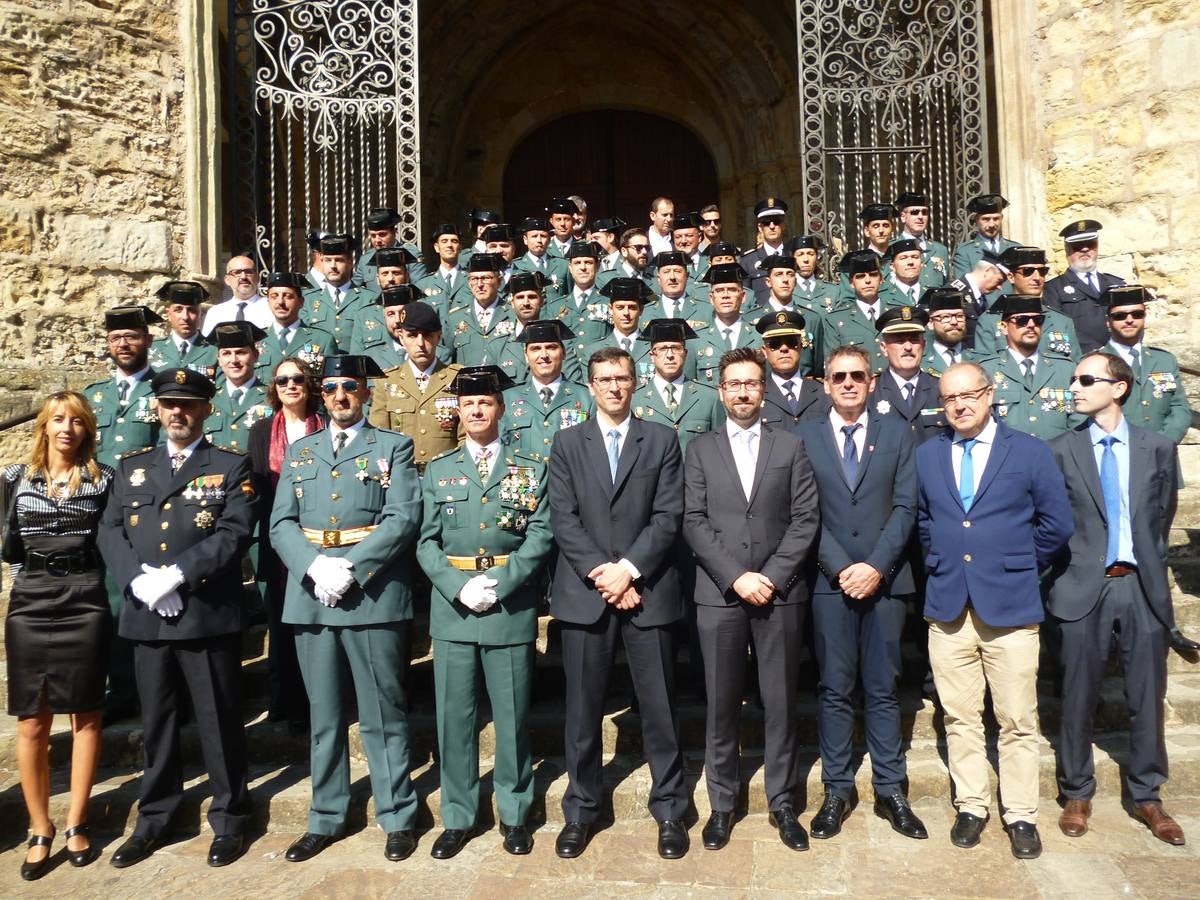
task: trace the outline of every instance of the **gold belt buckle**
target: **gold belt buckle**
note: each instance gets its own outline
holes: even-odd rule
[[[494,555],[488,555],[486,556],[475,556],[475,565],[476,571],[485,572],[495,565]]]
[[[340,530],[327,530],[322,531],[322,546],[326,548],[335,548],[341,546],[341,534]]]

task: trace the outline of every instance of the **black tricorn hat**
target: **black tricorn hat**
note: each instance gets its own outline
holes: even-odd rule
[[[406,304],[399,314],[399,323],[401,328],[425,334],[431,334],[442,330],[442,324],[436,309],[432,306],[420,300],[414,300]]]
[[[451,393],[460,397],[465,396],[502,394],[504,390],[515,386],[515,382],[499,367],[494,365],[467,366],[460,369],[447,389]]]
[[[377,250],[371,261],[376,268],[391,267],[406,267],[417,260],[414,254],[405,247],[390,247]]]
[[[210,296],[206,289],[199,282],[175,280],[164,283],[154,294],[168,304],[173,305],[178,304],[192,306],[197,306]]]
[[[461,237],[461,232],[458,226],[452,223],[441,223],[435,227],[431,235],[432,239],[436,241],[440,237],[446,235],[452,235],[457,237]]]
[[[732,256],[736,258],[741,253],[740,248],[728,241],[717,241],[708,245],[703,252],[706,257],[711,258],[717,256]]]
[[[1142,304],[1157,300],[1156,296],[1147,288],[1138,284],[1126,284],[1113,286],[1104,291],[1100,298],[1100,302],[1112,308],[1121,306]]]
[[[699,229],[701,226],[701,218],[698,212],[688,212],[674,216],[671,228],[672,231],[691,228]]]
[[[864,223],[868,223],[874,221],[886,220],[890,221],[898,215],[897,211],[891,204],[881,203],[873,203],[863,207],[859,214],[860,220]]]
[[[616,277],[607,282],[597,291],[614,302],[621,301],[637,301],[644,304],[655,294],[641,278],[629,277]]]
[[[925,207],[929,205],[928,200],[926,195],[922,193],[913,191],[904,191],[896,199],[894,205],[898,210],[902,211],[912,206]]]
[[[948,287],[939,287],[929,289],[922,294],[920,304],[930,312],[950,310],[955,311],[963,311],[965,303],[965,296],[959,289]]]
[[[573,215],[578,212],[578,208],[573,201],[567,198],[555,198],[547,205],[546,209],[547,213],[553,214],[558,213],[565,213]]]
[[[1044,312],[1041,298],[1033,295],[1026,295],[1015,294],[1000,297],[993,309],[999,311],[1002,319],[1007,319],[1014,315],[1021,314],[1040,314]]]
[[[741,266],[735,263],[713,265],[701,276],[700,281],[713,285],[731,283],[740,285],[744,284],[745,273]]]
[[[568,260],[578,258],[591,258],[598,261],[604,254],[598,244],[593,241],[575,241],[570,244],[565,255]]]
[[[532,290],[541,293],[546,282],[545,276],[541,272],[536,271],[532,272],[516,272],[509,278],[508,289],[510,295]]]
[[[400,305],[405,305],[419,300],[427,296],[423,291],[411,284],[403,284],[386,287],[381,293],[380,303],[384,308]]]
[[[505,268],[504,262],[498,254],[482,252],[477,252],[472,255],[469,260],[467,266],[468,273],[489,272],[498,273]]]
[[[379,230],[392,228],[402,220],[400,215],[393,209],[389,208],[373,208],[366,214],[366,225],[368,229]]]
[[[482,239],[486,242],[492,242],[513,241],[513,231],[511,225],[504,223],[494,223],[485,228],[482,234]]]
[[[764,257],[761,261],[759,266],[760,272],[767,273],[775,269],[789,269],[794,271],[796,268],[796,263],[793,257],[789,255],[775,254]]]
[[[321,374],[322,377],[341,376],[364,379],[369,378],[384,377],[385,374],[373,358],[365,355],[341,354],[332,354],[325,357]]]
[[[563,343],[575,337],[575,333],[563,321],[556,319],[535,320],[526,324],[522,332],[516,340],[523,343],[535,343],[556,342]]]
[[[683,343],[698,337],[686,319],[678,318],[660,318],[651,320],[643,325],[637,340],[653,344],[660,342],[678,342]]]
[[[590,231],[601,231],[609,233],[616,234],[623,230],[628,226],[627,222],[619,217],[607,217],[593,220],[590,227]]]
[[[258,342],[267,336],[265,331],[248,321],[236,321],[219,323],[215,328],[212,335],[215,345],[220,349],[255,347]]]
[[[825,249],[824,243],[820,237],[816,235],[808,234],[806,235],[797,235],[790,239],[786,245],[787,252],[794,254],[798,249],[812,249],[820,252]]]
[[[162,317],[144,305],[132,305],[130,306],[116,307],[105,311],[105,330],[110,331],[126,329],[135,329],[148,330],[150,325],[163,322]]]
[[[1030,265],[1044,265],[1046,261],[1046,252],[1042,248],[1031,246],[1014,246],[1006,249],[999,257],[1001,264],[1011,271],[1019,266]]]
[[[891,243],[885,253],[886,258],[893,259],[901,253],[916,251],[920,253],[921,249],[920,244],[917,240],[908,238],[902,238]]]
[[[1010,203],[1000,194],[983,194],[969,199],[967,206],[968,212],[976,215],[1002,212]]]
[[[351,254],[359,248],[360,244],[358,238],[348,234],[327,234],[319,239],[316,247],[321,253],[330,255]]]
[[[660,252],[654,256],[653,261],[654,266],[658,268],[675,265],[681,266],[686,268],[689,262],[688,258],[683,252],[672,250]]]
[[[285,272],[270,272],[267,277],[265,284],[267,290],[277,287],[289,287],[299,292],[314,286],[306,273]]]
[[[838,270],[850,276],[863,273],[877,273],[881,270],[880,259],[879,255],[869,248],[850,252],[844,255],[840,261],[838,266]]]

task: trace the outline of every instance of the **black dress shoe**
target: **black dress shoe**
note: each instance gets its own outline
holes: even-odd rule
[[[42,846],[47,847],[46,856],[35,862],[22,861],[20,868],[20,877],[26,881],[33,881],[38,879],[46,873],[48,864],[51,856],[50,848],[56,834],[56,830],[52,825],[52,833],[48,836],[34,834],[30,836],[27,846],[30,848]]]
[[[812,837],[818,839],[829,839],[840,833],[842,824],[849,815],[849,806],[846,800],[831,793],[827,792],[821,807],[810,823],[810,832]]]
[[[503,839],[503,847],[505,851],[513,855],[525,855],[531,852],[533,844],[532,835],[527,826],[523,824],[511,826],[500,823],[499,829]]]
[[[799,822],[791,806],[784,806],[769,813],[769,823],[778,830],[781,841],[790,849],[798,851],[808,850],[809,846],[808,837],[803,827]]]
[[[207,859],[208,866],[219,867],[227,865],[233,862],[241,856],[245,848],[244,836],[240,834],[216,836],[212,842]]]
[[[291,862],[304,862],[314,857],[340,838],[340,834],[329,835],[306,832],[289,847],[285,855],[286,859]]]
[[[410,829],[388,832],[385,847],[385,857],[390,861],[401,861],[408,858],[417,847],[417,841],[414,830]]]
[[[718,850],[726,846],[730,838],[735,813],[727,812],[713,811],[702,831],[702,838],[704,849]]]
[[[690,845],[688,834],[683,822],[679,820],[664,820],[659,822],[658,853],[662,859],[679,859],[686,855]]]
[[[134,834],[122,844],[112,856],[110,862],[114,867],[123,868],[131,866],[147,858],[155,848],[155,843],[153,839]]]
[[[82,823],[65,830],[65,837],[68,843],[68,858],[71,865],[75,867],[83,867],[88,865],[99,857],[99,850],[91,844],[89,825]],[[69,845],[70,839],[77,836],[87,838],[90,844],[81,851],[71,851]]]
[[[875,813],[890,822],[893,830],[907,837],[920,840],[928,839],[928,833],[922,822],[912,809],[907,799],[903,794],[896,793],[886,797],[876,797],[874,807]]]
[[[951,842],[956,846],[963,848],[970,848],[975,846],[979,843],[981,834],[987,821],[986,817],[981,818],[965,812],[959,812],[956,817],[950,833]]]
[[[1035,824],[1018,820],[1007,826],[1012,852],[1016,859],[1037,859],[1042,853],[1042,844]]]
[[[556,840],[556,854],[561,858],[575,858],[581,855],[586,848],[590,837],[591,828],[589,824],[577,822],[567,822]]]
[[[444,860],[452,858],[460,852],[469,840],[470,832],[462,829],[445,829],[434,843],[431,849],[431,856],[436,859]]]
[[[1170,647],[1177,652],[1184,654],[1192,654],[1200,652],[1200,643],[1185,636],[1180,630],[1178,626],[1172,626],[1169,632],[1169,637]]]

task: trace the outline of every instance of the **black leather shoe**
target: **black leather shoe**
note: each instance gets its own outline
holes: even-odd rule
[[[876,815],[888,820],[894,830],[906,837],[921,840],[928,839],[928,833],[922,822],[912,809],[906,797],[901,792],[885,797],[876,797],[874,807]]]
[[[46,872],[51,855],[50,848],[56,834],[56,829],[52,826],[52,833],[48,836],[34,834],[30,836],[27,846],[31,848],[43,846],[47,848],[45,857],[35,862],[22,861],[20,868],[20,877],[26,881],[34,881],[42,877]]]
[[[525,855],[531,852],[533,844],[532,835],[527,826],[523,824],[511,826],[500,823],[499,829],[503,839],[503,849],[511,855]]]
[[[289,847],[285,855],[287,860],[291,862],[304,862],[314,857],[340,838],[340,834],[328,835],[306,832]]]
[[[567,822],[556,840],[556,854],[561,858],[575,858],[581,855],[586,848],[590,837],[591,829],[590,825],[578,822]]]
[[[456,829],[446,829],[435,841],[431,849],[431,856],[436,859],[444,860],[452,858],[460,852],[469,840],[470,832],[466,830]]]
[[[147,858],[155,850],[155,842],[149,838],[134,834],[122,844],[112,856],[110,862],[114,867],[123,868],[131,866]]]
[[[791,806],[784,806],[769,813],[769,823],[778,830],[781,841],[790,849],[798,851],[804,851],[809,849],[808,837],[803,827],[799,822]]]
[[[73,867],[83,867],[88,865],[99,857],[99,850],[92,845],[89,826],[85,823],[81,823],[66,830],[64,834],[67,841],[68,860]],[[87,838],[89,843],[87,847],[79,851],[71,851],[69,845],[70,839],[77,836]]]
[[[810,832],[812,837],[818,839],[829,839],[840,833],[842,824],[849,815],[849,805],[845,800],[831,793],[827,792],[821,807],[810,823]]]
[[[245,843],[243,835],[239,834],[223,835],[215,837],[211,844],[207,860],[208,866],[219,867],[227,865],[233,862],[241,856],[245,849]]]
[[[410,829],[388,832],[385,847],[385,857],[390,861],[401,861],[408,858],[417,847],[417,841],[414,830]]]
[[[727,812],[713,811],[702,831],[702,838],[704,849],[718,850],[726,846],[730,838],[735,813]]]
[[[1178,626],[1173,626],[1169,632],[1169,637],[1170,647],[1177,652],[1185,655],[1194,654],[1200,651],[1200,643],[1185,636],[1180,630]]]
[[[658,853],[662,859],[679,859],[686,855],[690,845],[688,834],[685,826],[681,820],[664,820],[659,822]]]
[[[959,812],[956,817],[950,833],[951,843],[962,848],[970,848],[975,846],[979,843],[981,834],[987,821],[987,817],[981,818],[965,812]]]
[[[1012,852],[1016,859],[1036,859],[1041,855],[1042,845],[1036,825],[1028,822],[1020,821],[1011,823],[1007,826]]]

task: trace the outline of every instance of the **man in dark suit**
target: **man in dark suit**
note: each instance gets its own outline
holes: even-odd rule
[[[823,415],[827,406],[827,397],[814,380],[803,378],[800,370],[802,347],[805,337],[805,317],[797,310],[783,310],[762,316],[754,327],[763,340],[763,353],[768,366],[768,372],[761,415],[763,423],[790,430],[802,421]]]
[[[994,388],[984,370],[973,362],[950,366],[940,380],[940,395],[953,431],[918,447],[918,530],[926,555],[925,617],[929,623],[929,654],[944,715],[950,769],[957,813],[950,840],[959,847],[975,847],[988,817],[989,769],[982,720],[985,688],[989,689],[999,726],[1000,785],[1005,821],[1014,855],[1025,860],[1040,855],[1042,845],[1036,828],[1039,782],[1039,756],[1036,682],[1039,650],[1039,625],[1044,616],[1038,575],[1065,546],[1073,531],[1070,506],[1061,475],[1046,443],[991,419]]]
[[[111,857],[118,869],[135,864],[153,853],[184,793],[179,733],[181,692],[186,689],[194,710],[213,799],[207,816],[215,835],[208,857],[209,866],[225,866],[241,856],[249,810],[245,739],[241,714],[241,634],[245,626],[241,566],[256,520],[256,493],[246,457],[214,447],[204,438],[204,425],[216,388],[206,376],[185,367],[157,372],[152,383],[167,447],[150,448],[123,456],[99,532],[99,546],[114,581],[124,596],[119,635],[134,642],[134,666],[144,725],[145,762],[138,817],[133,833]]]
[[[623,643],[639,705],[645,751],[653,781],[647,805],[659,825],[658,853],[665,859],[681,858],[688,850],[688,836],[683,821],[689,799],[673,712],[673,625],[683,617],[683,600],[676,563],[683,508],[682,460],[676,433],[669,427],[636,419],[629,413],[636,381],[632,358],[621,348],[603,348],[588,360],[589,386],[596,403],[595,418],[556,434],[549,471],[551,522],[559,553],[551,594],[551,614],[562,624],[562,653],[566,679],[565,716],[565,753],[569,782],[562,804],[566,824],[555,845],[559,857],[574,858],[584,851],[602,804],[601,754],[604,702],[618,639]]]
[[[759,350],[739,347],[722,355],[719,393],[727,415],[725,427],[697,436],[689,447],[686,461],[684,535],[703,571],[695,586],[696,617],[708,696],[705,770],[712,813],[702,833],[706,849],[719,849],[727,844],[740,791],[738,737],[747,647],[755,648],[765,720],[766,748],[764,765],[770,818],[785,845],[795,850],[808,849],[808,839],[792,808],[798,783],[796,693],[807,587],[803,578],[803,565],[818,530],[817,491],[802,443],[792,435],[760,423],[767,368]]]
[[[924,309],[904,306],[886,310],[876,321],[888,366],[875,380],[871,401],[876,413],[894,416],[905,424],[917,444],[938,436],[945,431],[946,421],[938,391],[938,378],[921,370],[925,347],[925,330],[929,315]]]
[[[1171,439],[1130,424],[1122,413],[1135,379],[1131,367],[1115,353],[1088,354],[1077,364],[1072,382],[1076,409],[1089,420],[1051,442],[1052,454],[1064,474],[1076,532],[1055,567],[1047,610],[1060,622],[1063,675],[1063,699],[1058,751],[1059,788],[1066,802],[1058,824],[1065,835],[1076,838],[1086,833],[1096,784],[1092,746],[1093,718],[1109,652],[1115,638],[1125,677],[1125,695],[1130,714],[1130,753],[1124,779],[1135,813],[1158,839],[1177,846],[1185,843],[1183,828],[1163,810],[1159,791],[1169,772],[1163,729],[1168,631],[1174,622],[1167,570],[1167,538],[1176,503],[1176,450]]]
[[[1100,299],[1110,288],[1126,284],[1121,277],[1097,271],[1098,253],[1098,235],[1103,226],[1095,220],[1079,220],[1065,227],[1058,233],[1063,240],[1069,270],[1044,283],[1043,302],[1046,307],[1063,313],[1073,320],[1078,340],[1078,352],[1088,353],[1108,343],[1107,313],[1108,305]]]

